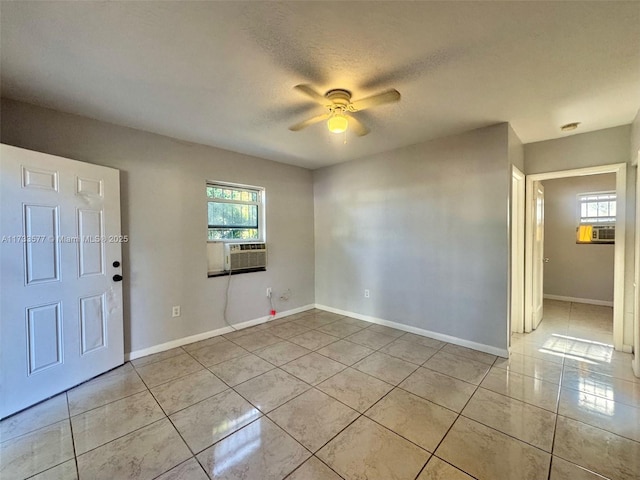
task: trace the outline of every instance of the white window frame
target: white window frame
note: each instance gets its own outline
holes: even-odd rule
[[[597,192],[577,193],[577,221],[578,225],[589,225],[606,224],[615,225],[616,221],[616,215],[600,216],[582,216],[582,206],[591,203],[597,203],[601,201],[614,202],[616,203],[616,214],[618,209],[618,205],[616,191],[601,191]],[[596,197],[591,199],[588,197]]]
[[[218,181],[206,181],[205,194],[207,209],[207,242],[238,243],[265,242],[266,238],[265,205],[265,188],[257,186]],[[254,239],[209,239],[209,233],[210,227],[208,221],[208,206],[209,202],[220,203],[255,205],[258,207],[258,238]],[[207,196],[207,187],[228,188],[251,191],[258,193],[258,202],[250,202],[238,200],[214,199]]]

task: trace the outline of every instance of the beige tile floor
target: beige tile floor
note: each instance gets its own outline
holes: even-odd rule
[[[124,479],[201,480],[211,479],[370,480],[489,480],[640,479],[640,380],[631,375],[630,356],[611,350],[611,309],[551,301],[545,302],[545,319],[535,333],[515,336],[509,360],[393,329],[314,310],[136,360],[0,422],[0,479]]]

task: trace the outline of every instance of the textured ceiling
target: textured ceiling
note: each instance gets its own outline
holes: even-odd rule
[[[575,134],[630,123],[640,105],[640,2],[175,2],[1,2],[1,76],[3,96],[130,127],[311,168],[332,164],[508,120],[524,143],[560,137],[559,125],[574,121],[583,122]],[[292,88],[299,83],[309,83],[322,93],[331,88],[348,88],[356,99],[390,88],[401,91],[402,101],[357,114],[372,130],[366,137],[334,135],[320,123],[294,134],[287,126],[323,111]]]

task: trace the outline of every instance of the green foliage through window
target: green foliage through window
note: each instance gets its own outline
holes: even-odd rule
[[[242,189],[229,187],[225,187],[207,186],[207,196],[213,199],[236,200],[243,202],[259,202],[260,191]]]
[[[261,240],[260,220],[262,197],[262,190],[221,185],[207,185],[208,209],[208,240],[212,241],[221,240]]]

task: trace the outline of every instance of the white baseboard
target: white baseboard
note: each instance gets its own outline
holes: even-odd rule
[[[552,300],[556,300],[577,303],[589,304],[594,305],[602,306],[613,307],[613,301],[606,301],[600,300],[571,297],[563,296],[548,294],[544,294],[543,298]]]
[[[278,313],[274,316],[266,316],[251,320],[235,324],[233,326],[235,330],[239,330],[260,324],[273,320],[305,311],[309,310],[314,308],[314,304],[309,304],[302,307],[299,307]]]
[[[125,354],[125,361],[130,361],[138,358],[157,353],[188,344],[224,334],[229,333],[235,330],[239,330],[260,324],[273,320],[305,311],[314,308],[313,304],[312,304],[277,313],[275,316],[266,316],[244,322],[233,324],[233,328],[228,326],[194,335],[180,338],[174,340],[150,347],[130,352]]]
[[[634,374],[636,377],[640,378],[640,362],[635,359],[632,362],[632,366]]]
[[[150,347],[139,350],[133,351],[129,353],[125,353],[125,361],[130,361],[138,358],[172,349],[184,345],[234,331],[233,328],[227,326],[218,329],[174,340]]]
[[[370,316],[342,310],[316,303],[315,308],[337,314],[354,318],[365,321],[390,327],[428,337],[438,340],[480,351],[486,353],[499,356],[504,358],[508,358],[509,354],[507,349],[502,349],[447,335],[399,323]]]

